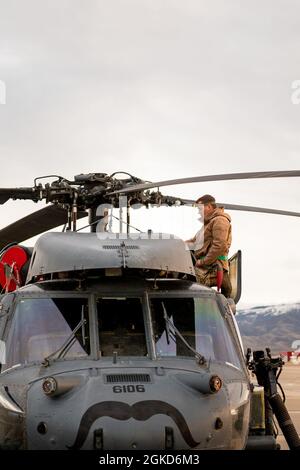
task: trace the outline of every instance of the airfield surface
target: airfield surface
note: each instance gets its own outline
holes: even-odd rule
[[[284,365],[282,373],[279,379],[279,382],[282,386],[286,396],[286,400],[285,404],[299,435],[300,435],[300,363],[296,365],[288,363]],[[279,435],[277,440],[280,445],[282,450],[287,450],[288,448],[284,436],[279,428]]]

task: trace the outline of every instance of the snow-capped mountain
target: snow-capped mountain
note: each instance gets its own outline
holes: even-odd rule
[[[243,340],[245,351],[248,346],[253,350],[264,349],[267,347],[271,347],[271,352],[276,353],[284,351],[291,351],[293,342],[299,340],[300,342],[300,303],[285,304],[266,306],[259,306],[251,308],[238,310],[236,316]]]

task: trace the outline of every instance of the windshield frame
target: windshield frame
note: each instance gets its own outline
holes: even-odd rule
[[[112,299],[120,297],[133,298],[140,298],[143,316],[145,336],[146,347],[148,354],[147,356],[133,356],[135,355],[119,356],[119,357],[126,360],[128,358],[136,360],[152,360],[156,359],[152,336],[152,326],[150,318],[150,313],[149,308],[147,303],[147,299],[145,290],[136,289],[136,292],[131,291],[127,292],[124,290],[118,290],[118,292],[109,291],[99,292],[94,293],[93,297],[95,318],[95,325],[96,347],[97,345],[96,354],[96,359],[103,360],[110,359],[114,356],[101,356],[100,348],[99,333],[99,329],[97,307],[97,300],[100,298],[111,297]]]
[[[231,311],[226,308],[226,299],[208,290],[200,292],[192,289],[188,290],[159,289],[155,290],[137,284],[134,289],[131,287],[127,290],[124,286],[116,291],[116,286],[105,286],[87,291],[54,291],[29,292],[25,290],[16,294],[11,311],[5,325],[3,339],[7,342],[8,337],[16,311],[17,306],[20,300],[31,299],[72,298],[87,298],[88,306],[90,345],[90,354],[85,357],[73,357],[56,358],[55,361],[91,360],[99,360],[104,361],[107,359],[111,360],[111,356],[101,357],[99,342],[98,326],[97,303],[97,298],[110,297],[115,298],[120,297],[135,298],[139,298],[141,302],[144,323],[146,346],[148,353],[146,357],[134,356],[119,356],[125,359],[160,361],[164,360],[171,361],[186,360],[190,362],[196,359],[188,356],[166,356],[160,357],[156,352],[150,303],[151,299],[160,298],[185,298],[214,299],[218,308],[219,313],[223,319],[229,334],[232,338],[233,346],[241,364],[240,368],[225,362],[221,363],[239,370],[245,370],[245,358],[238,339],[238,333],[235,329]],[[40,364],[40,362],[35,361],[26,364],[22,364],[12,367],[27,367],[31,365]],[[0,373],[5,373],[11,369],[7,368]]]

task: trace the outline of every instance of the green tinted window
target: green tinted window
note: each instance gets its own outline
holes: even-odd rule
[[[83,298],[39,298],[35,299],[24,299],[20,300],[16,308],[10,331],[8,336],[6,348],[6,363],[4,369],[19,364],[25,364],[30,362],[41,361],[46,357],[60,348],[72,333],[72,331],[80,322],[84,318],[86,321],[83,325],[76,333],[71,346],[66,353],[64,357],[78,357],[87,356],[90,352],[89,330],[88,319],[88,300]]]
[[[241,365],[234,340],[229,332],[228,327],[223,317],[215,300],[210,298],[171,298],[152,298],[150,302],[151,307],[153,327],[156,347],[156,352],[158,356],[195,356],[193,349],[208,359],[215,360],[231,364],[240,368]],[[175,330],[177,329],[191,348],[188,347],[179,337]],[[170,321],[166,323],[165,314]]]

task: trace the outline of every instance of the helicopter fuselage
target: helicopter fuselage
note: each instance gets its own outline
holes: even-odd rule
[[[42,449],[244,449],[248,434],[250,402],[250,386],[237,326],[226,299],[215,291],[192,282],[175,279],[108,279],[99,281],[95,280],[84,285],[76,280],[55,280],[28,285],[1,298],[0,336],[7,353],[0,373],[0,448]]]

